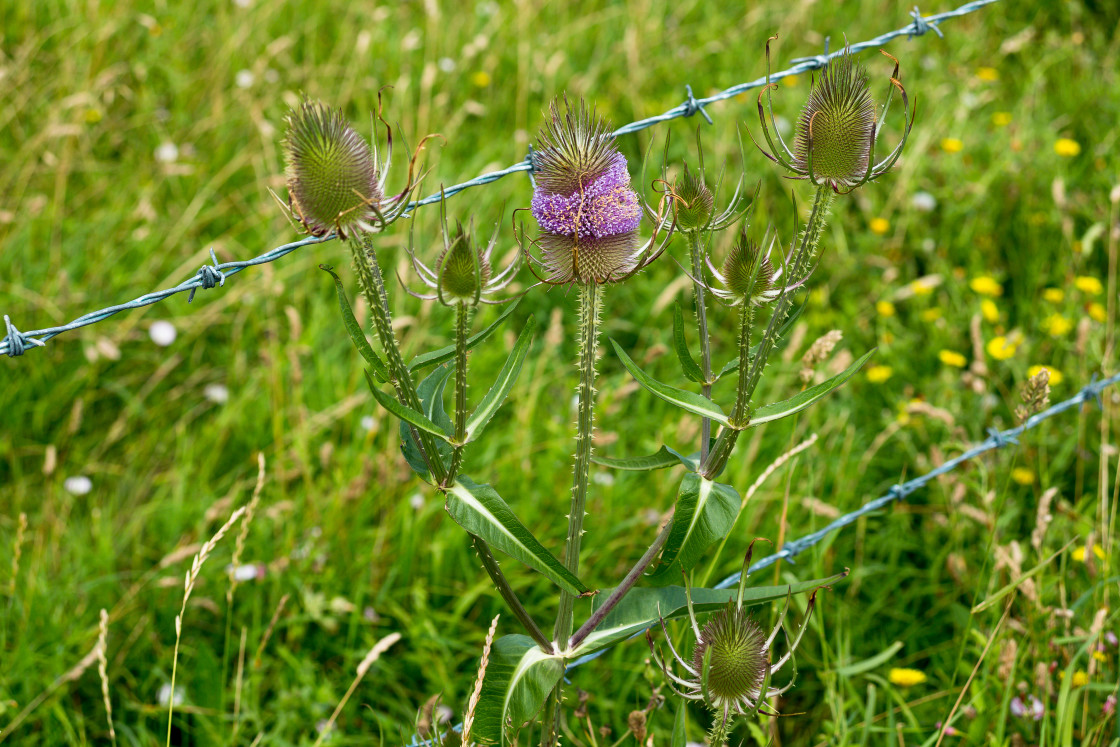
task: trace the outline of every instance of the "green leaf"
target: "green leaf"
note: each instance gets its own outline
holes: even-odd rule
[[[512,510],[490,485],[479,485],[462,475],[447,491],[446,509],[455,522],[471,534],[481,537],[489,544],[541,573],[572,595],[582,595],[590,590],[543,546],[516,516]]]
[[[790,399],[764,406],[752,411],[749,426],[752,427],[783,418],[801,411],[824,397],[844,383],[861,368],[877,350],[873,349],[851,364],[846,370],[824,382],[807,389]]]
[[[443,394],[446,384],[453,370],[452,366],[442,365],[435,368],[417,387],[417,393],[420,399],[423,413],[427,418],[447,432],[452,432],[453,425],[444,407]],[[399,427],[403,455],[410,466],[422,479],[431,482],[430,473],[421,455],[420,448],[413,438],[413,433],[406,422],[402,420]],[[445,467],[450,464],[451,445],[441,440],[436,443],[441,459]]]
[[[548,695],[564,675],[565,661],[558,656],[543,652],[530,637],[522,635],[507,635],[498,639],[492,647],[479,702],[476,710],[472,733],[483,743],[505,743],[505,724],[511,724],[514,731],[537,714]]]
[[[591,455],[591,461],[602,466],[627,471],[649,471],[667,468],[682,464],[680,456],[663,445],[656,453],[644,456],[621,458],[613,458]]]
[[[670,745],[670,747],[686,747],[687,742],[686,737],[687,705],[687,701],[681,698],[678,703]]]
[[[667,620],[687,616],[687,608],[684,586],[668,586],[660,588],[637,587],[632,589],[571,655],[582,656],[613,645],[657,623],[659,617]],[[837,581],[848,575],[846,571],[828,578],[794,583],[789,585],[747,588],[744,592],[743,606],[754,606],[787,597],[787,593],[800,594]],[[692,588],[692,602],[697,613],[715,611],[736,598],[738,588],[724,589]],[[604,589],[593,600],[593,609],[599,606],[609,595],[612,589]]]
[[[414,371],[427,366],[442,363],[453,358],[455,354],[455,345],[453,344],[439,349],[418,355],[408,365],[408,370]],[[493,334],[518,306],[520,299],[510,303],[498,318],[488,326],[469,338],[467,342],[467,350],[472,349]]]
[[[706,479],[695,473],[687,473],[682,481],[678,495],[670,533],[661,555],[661,566],[646,578],[653,585],[668,585],[680,579],[682,570],[689,571],[709,547],[723,539],[734,523],[740,504],[740,498],[734,488]]]
[[[340,308],[346,329],[354,345],[369,365],[378,381],[382,383],[389,381],[388,369],[385,361],[373,350],[356,319],[344,289],[342,281],[333,271],[332,267],[320,264],[319,267],[330,274],[334,279]]]
[[[662,383],[652,378],[636,365],[612,338],[610,341],[621,362],[641,385],[656,396],[687,411],[708,418],[725,426],[730,425],[727,417],[718,405],[698,394],[675,388]]]
[[[466,435],[465,440],[469,442],[475,440],[482,430],[501,406],[516,380],[519,374],[526,356],[530,348],[537,323],[534,317],[530,316],[495,382],[466,422]]]
[[[375,383],[367,370],[365,370],[366,379],[374,398],[387,410],[402,420],[420,429],[433,434],[445,440],[449,439],[449,435],[426,416],[400,403],[392,396],[381,391]]]
[[[783,337],[798,319],[804,309],[805,305],[803,302],[793,310],[778,333],[779,337]],[[716,377],[717,380],[721,378],[728,373],[739,370],[740,360],[736,357],[723,367]],[[750,349],[750,356],[752,360],[758,353],[761,342]]]
[[[698,383],[704,383],[705,379],[703,371],[693,358],[685,337],[683,315],[679,302],[674,304],[674,339],[676,350],[684,375],[689,379]]]

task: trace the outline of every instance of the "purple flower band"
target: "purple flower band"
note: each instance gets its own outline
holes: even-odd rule
[[[630,177],[626,167],[626,158],[618,153],[603,173],[591,181],[581,190],[568,195],[547,192],[539,187],[534,192],[531,205],[531,212],[543,230],[556,235],[584,238],[600,238],[633,232],[639,227],[642,215],[637,194],[629,187]]]

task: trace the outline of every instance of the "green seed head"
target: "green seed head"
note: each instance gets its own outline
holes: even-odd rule
[[[344,236],[350,231],[362,229],[372,217],[372,208],[380,202],[382,195],[378,182],[378,172],[369,146],[350,126],[340,111],[327,107],[320,103],[305,100],[300,106],[289,113],[285,148],[286,172],[293,209],[310,233],[319,236],[336,229]]]
[[[746,236],[745,231],[741,231],[737,241],[725,260],[722,272],[726,287],[736,301],[748,301],[753,298],[759,298],[772,289],[774,284],[775,270],[768,256],[763,256],[760,246]]]
[[[705,655],[709,658],[707,690],[712,699],[711,705],[717,706],[746,697],[756,697],[764,680],[768,657],[765,634],[755,621],[740,608],[729,601],[728,606],[711,616],[701,632],[701,638],[694,650],[693,663],[695,671],[703,673]]]
[[[815,178],[837,185],[855,184],[864,178],[868,167],[868,159],[876,121],[875,106],[870,95],[868,73],[849,53],[831,60],[811,89],[809,99],[798,120],[795,148],[795,168],[811,172]]]
[[[464,230],[462,225],[457,223],[455,232],[439,261],[439,289],[444,300],[451,303],[464,301],[473,302],[480,290],[490,280],[491,270],[489,260],[474,244],[472,235]]]
[[[674,191],[678,198],[675,202],[677,226],[682,231],[696,230],[707,226],[711,218],[714,207],[714,197],[699,173],[690,172],[686,162],[683,174],[678,177],[674,185]]]

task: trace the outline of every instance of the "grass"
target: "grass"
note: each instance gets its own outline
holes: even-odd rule
[[[490,621],[502,608],[463,534],[409,474],[397,450],[396,424],[375,411],[319,262],[346,268],[344,246],[329,242],[243,274],[187,305],[181,297],[58,338],[3,366],[0,419],[0,728],[8,745],[107,744],[110,730],[95,664],[101,607],[108,611],[107,674],[117,745],[163,745],[183,578],[200,547],[253,492],[259,451],[270,467],[241,560],[265,569],[224,605],[232,541],[218,545],[191,593],[178,658],[172,744],[312,744],[376,643],[397,632],[402,640],[370,664],[326,743],[400,743],[434,693],[461,719]],[[762,75],[764,39],[777,31],[776,65],[821,50],[825,36],[860,40],[905,23],[907,8],[883,2],[753,4],[745,14],[711,3],[413,4],[376,8],[350,3],[95,4],[60,0],[6,6],[0,44],[0,308],[21,329],[41,328],[182,280],[206,261],[211,245],[222,259],[251,257],[294,236],[266,190],[282,190],[282,116],[302,91],[341,107],[363,129],[384,84],[387,116],[411,142],[438,131],[447,143],[425,150],[429,188],[504,166],[523,158],[547,100],[562,91],[586,96],[617,124],[678,105],[686,82],[699,94]],[[749,537],[798,537],[1013,421],[1019,388],[1034,364],[1060,370],[1054,401],[1070,395],[1095,372],[1115,372],[1118,74],[1117,10],[1106,2],[1033,6],[1002,3],[944,25],[946,36],[891,43],[919,109],[913,140],[895,174],[837,203],[806,313],[760,391],[770,400],[789,395],[804,348],[831,328],[844,332],[836,357],[878,348],[875,365],[819,407],[746,438],[726,477],[743,491],[780,454],[816,432],[817,443],[774,474],[750,501],[712,576],[733,572]],[[737,731],[749,743],[768,733],[784,744],[927,743],[960,697],[953,724],[968,744],[1110,744],[1118,723],[1101,710],[1117,681],[1117,647],[1095,648],[1104,631],[1117,632],[1117,397],[1106,393],[1103,415],[1090,408],[1051,420],[1014,446],[951,474],[884,515],[867,518],[764,579],[810,578],[852,567],[851,577],[823,596],[799,656],[799,683],[781,708],[794,716]],[[533,313],[545,329],[509,403],[466,461],[466,474],[495,483],[535,533],[559,554],[570,467],[574,295],[532,292],[508,329],[473,355],[477,382],[498,369],[523,318]],[[657,513],[671,506],[674,480],[604,473],[591,497],[583,566],[592,585],[612,584],[653,537]],[[690,302],[676,265],[667,261],[605,295],[605,330],[662,380],[679,380],[670,354],[672,301]],[[609,456],[694,444],[699,424],[635,389],[617,360],[603,357],[597,447]],[[660,685],[637,641],[574,674],[573,683],[589,693],[588,720],[568,724],[587,743],[606,725],[622,736],[629,711],[644,707]],[[716,124],[703,127],[707,159],[762,181],[755,227],[791,225],[791,190],[803,207],[810,192],[785,180],[754,151],[738,164],[736,128],[757,130],[752,95],[709,108]],[[486,226],[529,200],[527,180],[513,177],[452,199],[449,213]],[[394,301],[406,351],[445,344],[451,316],[398,294]],[[671,130],[673,158],[689,157],[693,119],[622,139],[632,159]],[[553,617],[552,591],[507,561],[509,578],[541,620]],[[775,93],[779,111],[792,120],[809,84],[804,76]],[[157,318],[172,321],[179,336],[169,348],[152,345],[147,330]],[[404,230],[383,237],[383,261],[400,266]],[[1014,715],[1011,703],[1037,696],[1045,709],[1041,721]],[[926,682],[902,688],[888,677],[894,667],[920,669]],[[649,714],[659,740],[672,729],[673,707]],[[986,350],[996,336],[1020,343],[1006,360]],[[420,213],[417,236],[433,238],[436,210]],[[93,490],[77,496],[63,486],[73,476],[89,476]],[[881,92],[890,64],[866,55]],[[972,609],[1017,581],[1016,591],[979,613]],[[689,739],[700,740],[705,714],[691,712]],[[716,360],[732,355],[731,334],[716,338]],[[1052,517],[1036,546],[1040,501]],[[1080,145],[1072,157],[1054,150],[1062,137]],[[227,402],[206,397],[210,385],[228,389]],[[734,316],[717,311],[712,325],[732,326]],[[163,144],[175,145],[175,159],[156,159]],[[498,635],[517,631],[504,615]]]

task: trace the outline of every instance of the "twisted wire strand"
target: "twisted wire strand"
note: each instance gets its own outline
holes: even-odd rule
[[[62,333],[102,321],[120,312],[154,304],[178,293],[187,292],[192,301],[196,290],[224,286],[224,280],[248,267],[274,261],[303,247],[337,238],[332,234],[318,238],[311,237],[275,248],[250,260],[218,263],[211,252],[213,264],[204,266],[193,276],[175,287],[147,294],[131,301],[88,313],[66,324],[27,332],[21,331],[5,316],[5,337],[0,342],[0,354],[17,357],[32,347],[43,347],[46,341]],[[690,85],[685,85],[687,97],[684,103],[659,115],[629,123],[615,130],[614,136],[637,132],[671,120],[700,114],[711,124],[711,118],[704,107],[765,85],[767,78],[761,78],[733,86],[705,98],[695,99]],[[857,52],[884,44],[900,36],[921,36],[932,30],[939,36],[943,35],[938,26],[942,21],[966,15],[1000,0],[973,0],[953,10],[923,17],[916,5],[910,15],[914,20],[902,27],[865,41],[850,45],[851,52]],[[445,188],[439,192],[409,203],[407,211],[437,203],[444,197],[450,197],[467,189],[492,183],[512,174],[533,171],[531,148],[530,153],[520,162],[501,170],[483,174],[468,181]],[[840,51],[796,59],[792,67],[769,75],[772,81],[823,67],[833,57],[844,53]]]

